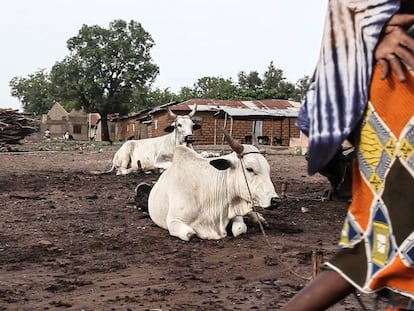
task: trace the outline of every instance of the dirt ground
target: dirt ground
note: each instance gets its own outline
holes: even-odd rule
[[[281,194],[282,184],[287,184],[286,196],[278,209],[261,211],[269,223],[263,233],[256,224],[249,224],[247,234],[237,238],[230,236],[218,241],[211,241],[194,238],[189,242],[181,241],[155,225],[148,216],[134,205],[134,188],[140,181],[156,181],[156,174],[133,174],[128,176],[94,175],[89,171],[109,169],[113,155],[120,146],[72,142],[50,143],[25,143],[17,148],[19,152],[0,153],[0,310],[160,310],[164,311],[183,310],[277,310],[313,277],[312,252],[319,258],[328,259],[335,250],[338,237],[347,208],[347,203],[324,200],[322,196],[328,187],[328,181],[320,176],[307,177],[305,157],[285,150],[266,156],[272,168],[271,177],[277,192]],[[355,297],[351,295],[330,310],[362,310]],[[361,296],[369,310],[375,310],[373,298]]]

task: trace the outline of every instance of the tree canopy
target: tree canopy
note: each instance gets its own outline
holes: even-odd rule
[[[24,111],[33,113],[35,115],[40,115],[46,111],[48,111],[53,104],[54,99],[53,99],[51,90],[52,86],[49,79],[49,75],[47,74],[45,69],[41,69],[30,75],[26,78],[16,77],[12,78],[9,84],[11,88],[11,95],[18,98],[21,103],[23,107]]]
[[[51,81],[56,86],[57,96],[62,99],[74,101],[77,108],[84,107],[88,112],[100,112],[103,131],[103,140],[108,140],[107,119],[108,114],[117,113],[125,113],[130,110],[132,94],[138,90],[149,88],[158,74],[158,66],[153,63],[150,53],[151,49],[155,44],[150,34],[144,30],[141,24],[134,21],[126,22],[122,20],[115,20],[109,24],[108,29],[97,26],[91,26],[83,25],[77,36],[71,38],[66,42],[70,53],[62,62],[55,63],[51,72]]]
[[[230,79],[225,79],[221,77],[205,77],[199,78],[197,82],[191,87],[182,87],[176,98],[178,100],[184,100],[192,98],[208,98],[234,100],[287,99],[297,101],[301,101],[307,89],[309,82],[309,77],[306,75],[295,84],[288,82],[284,76],[283,70],[275,67],[273,61],[271,61],[266,71],[261,75],[256,71],[246,72],[241,70],[238,74],[238,81],[234,82]]]

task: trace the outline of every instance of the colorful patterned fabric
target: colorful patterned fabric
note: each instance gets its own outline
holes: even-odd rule
[[[301,110],[298,118],[297,125],[309,138],[308,155],[308,173],[313,174],[321,170],[335,154],[343,141],[347,138],[359,123],[368,101],[368,92],[374,60],[374,50],[384,24],[399,8],[400,0],[330,0],[325,25],[319,61],[308,92],[301,106]]]
[[[339,273],[361,291],[368,293],[386,288],[414,299],[414,72],[408,73],[409,80],[401,84],[394,74],[384,80],[380,80],[380,67],[375,67],[370,93],[370,100],[363,117],[361,128],[358,155],[353,174],[353,197],[342,232],[339,245],[341,249],[327,265]]]

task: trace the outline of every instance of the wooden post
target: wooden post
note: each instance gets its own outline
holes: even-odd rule
[[[323,252],[321,251],[312,251],[312,278],[314,279],[318,275],[320,271],[320,267],[323,263]]]
[[[281,197],[284,198],[286,197],[287,185],[287,184],[285,181],[283,184],[282,182],[281,189]]]

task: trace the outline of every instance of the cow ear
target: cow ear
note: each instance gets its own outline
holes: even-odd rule
[[[164,130],[166,132],[170,133],[174,131],[174,126],[172,125],[167,126]]]
[[[194,124],[193,126],[193,130],[197,130],[201,128],[201,125],[197,124]]]
[[[228,160],[220,158],[221,159],[216,159],[209,161],[210,165],[211,165],[217,169],[220,170],[225,170],[231,167],[231,162]]]

